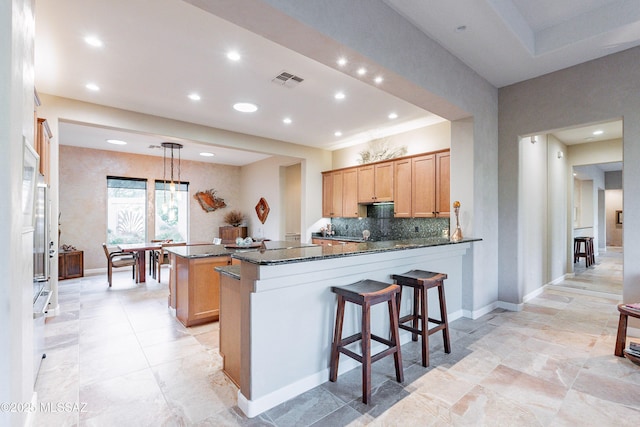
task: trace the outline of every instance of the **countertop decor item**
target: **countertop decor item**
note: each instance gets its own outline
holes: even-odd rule
[[[455,214],[456,218],[456,228],[454,232],[451,237],[452,242],[453,241],[459,241],[463,239],[463,237],[459,222],[459,210],[461,205],[459,201],[455,201],[453,204]]]
[[[195,194],[194,197],[198,202],[203,210],[206,212],[212,212],[218,209],[226,207],[224,199],[217,197],[215,189],[210,189],[208,190],[200,191]]]
[[[262,224],[264,224],[267,218],[270,211],[269,205],[268,205],[267,201],[263,198],[261,198],[258,203],[255,207],[255,210],[259,220],[260,220]]]
[[[225,222],[232,226],[237,227],[241,225],[245,218],[243,213],[242,213],[238,210],[232,210],[225,214],[224,219]]]

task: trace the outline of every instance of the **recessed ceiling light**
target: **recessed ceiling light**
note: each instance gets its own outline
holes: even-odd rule
[[[238,61],[241,59],[241,55],[236,51],[229,51],[227,54],[227,58],[230,60],[234,61]]]
[[[88,36],[84,39],[86,43],[94,47],[101,47],[103,46],[103,42],[101,40],[94,36]]]
[[[114,139],[108,139],[105,141],[111,144],[118,145],[127,145],[127,142],[125,141]]]
[[[348,63],[347,62],[346,58],[342,57],[337,60],[337,64],[340,66],[344,66]]]
[[[342,132],[340,131],[336,131],[335,133],[334,131],[334,136],[338,137],[342,136]]]
[[[357,70],[357,74],[361,76],[365,75],[367,71],[366,68],[362,67]]]
[[[283,123],[286,124],[290,124],[292,123],[292,119],[288,117],[287,117],[283,119]]]
[[[604,132],[601,130],[597,130],[593,132],[593,135],[602,135]]]
[[[198,101],[201,100],[201,96],[196,93],[192,93],[188,95],[188,98],[194,101]]]
[[[398,117],[397,113],[393,112],[388,115],[389,120],[390,119],[394,119],[398,118]]]
[[[381,76],[377,76],[376,78],[375,76],[374,82],[377,84],[379,84],[383,82],[383,77]]]
[[[335,99],[340,100],[344,99],[345,98],[345,94],[342,92],[337,92],[334,96]]]
[[[97,85],[93,83],[87,83],[85,87],[90,90],[93,91],[99,91],[100,89],[101,88]]]
[[[200,156],[207,157],[211,157],[215,156],[215,154],[210,152],[203,152],[199,153]]]
[[[233,104],[233,108],[238,111],[243,112],[249,113],[257,111],[258,107],[255,104],[243,102]]]

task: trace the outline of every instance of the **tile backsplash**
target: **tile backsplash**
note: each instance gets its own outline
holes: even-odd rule
[[[371,205],[367,206],[367,218],[333,218],[331,222],[336,234],[334,235],[361,238],[363,229],[370,230],[370,240],[389,240],[443,236],[443,230],[449,230],[450,224],[450,218],[393,218],[394,204],[390,204]]]

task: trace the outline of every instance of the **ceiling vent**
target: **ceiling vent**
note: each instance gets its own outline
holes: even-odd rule
[[[292,88],[304,81],[304,79],[289,72],[283,71],[278,75],[271,80],[274,83],[288,88]]]
[[[163,147],[159,145],[154,145],[152,144],[147,147],[150,149],[162,149]]]

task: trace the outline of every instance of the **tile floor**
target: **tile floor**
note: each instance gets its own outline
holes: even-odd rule
[[[35,426],[362,426],[576,426],[637,426],[640,415],[640,367],[613,355],[617,324],[616,299],[553,289],[528,302],[520,313],[497,310],[477,320],[461,319],[452,322],[452,354],[443,353],[440,335],[432,336],[430,368],[420,367],[418,345],[411,343],[402,347],[406,381],[401,385],[394,381],[393,358],[386,358],[373,365],[373,397],[370,406],[361,404],[360,371],[356,369],[339,376],[337,383],[327,382],[255,418],[247,420],[236,406],[236,388],[220,370],[222,361],[218,353],[218,323],[184,329],[167,311],[167,286],[149,278],[145,286],[134,285],[128,271],[115,273],[114,288],[108,289],[105,274],[60,282],[60,316],[47,319],[46,333],[48,349],[36,386],[39,402],[86,404],[82,412],[40,412],[35,414]]]
[[[607,247],[605,252],[601,250],[596,258],[596,264],[586,269],[584,258],[579,262],[574,264],[574,276],[557,285],[563,287],[581,291],[605,293],[611,296],[621,297],[623,284],[623,253],[621,247]]]

